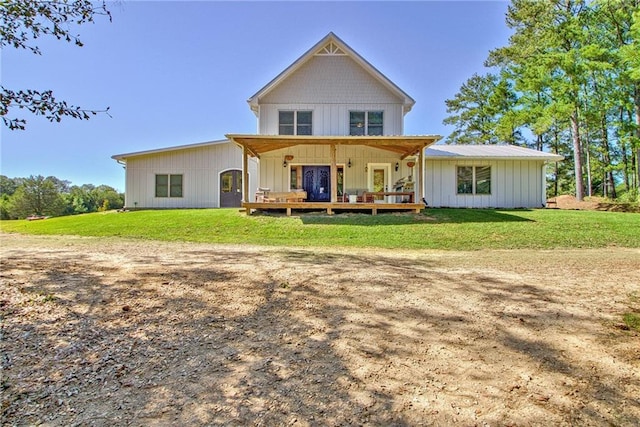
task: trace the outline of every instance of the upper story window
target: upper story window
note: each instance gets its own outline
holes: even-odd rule
[[[279,135],[312,135],[312,111],[279,111]]]
[[[383,111],[350,111],[350,135],[361,136],[359,135],[379,136],[383,135]]]

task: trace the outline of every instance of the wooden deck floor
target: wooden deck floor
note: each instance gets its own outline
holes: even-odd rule
[[[338,203],[325,202],[243,202],[241,206],[245,208],[248,215],[254,210],[286,210],[287,217],[291,215],[292,210],[311,210],[326,209],[327,214],[331,215],[338,210],[348,210],[352,211],[356,210],[371,211],[371,215],[375,215],[381,210],[397,210],[412,211],[419,214],[424,205],[420,203],[351,203],[337,202]]]

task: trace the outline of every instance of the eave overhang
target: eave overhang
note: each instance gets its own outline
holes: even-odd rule
[[[190,144],[186,145],[174,146],[157,149],[147,150],[143,151],[120,154],[113,155],[111,158],[117,161],[125,161],[129,158],[136,157],[151,155],[162,154],[164,153],[191,149],[228,143],[230,140],[216,140],[212,141]]]
[[[306,136],[284,135],[262,135],[226,134],[227,138],[241,147],[250,155],[258,158],[265,153],[286,148],[303,145],[340,145],[363,146],[389,151],[397,154],[401,159],[418,154],[425,148],[435,143],[443,137],[439,135],[399,136]]]

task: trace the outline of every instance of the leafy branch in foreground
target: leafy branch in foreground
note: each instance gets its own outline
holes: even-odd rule
[[[72,34],[71,26],[94,22],[94,15],[107,16],[111,22],[111,15],[104,0],[97,4],[89,0],[52,0],[48,1],[30,0],[0,1],[0,47],[10,46],[19,49],[25,49],[40,56],[41,50],[32,42],[41,36],[49,35],[81,47],[83,44],[78,35]],[[0,85],[0,113],[4,125],[13,130],[24,130],[26,125],[26,119],[6,117],[11,108],[25,109],[36,115],[42,115],[52,122],[60,122],[63,116],[85,120],[99,113],[108,113],[109,108],[102,110],[85,109],[56,100],[51,90],[40,91],[28,89],[15,91]]]
[[[6,116],[10,108],[26,109],[36,115],[41,115],[51,122],[60,122],[63,116],[67,116],[73,118],[85,120],[99,113],[106,113],[110,118],[108,106],[105,110],[87,110],[77,106],[70,105],[65,101],[57,101],[51,90],[41,91],[32,90],[20,91],[13,91],[0,86],[0,112],[4,125],[11,130],[25,130],[26,119],[8,118]]]

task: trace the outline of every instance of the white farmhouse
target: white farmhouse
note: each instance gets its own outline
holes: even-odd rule
[[[258,119],[258,133],[250,135],[228,133],[225,140],[112,156],[126,167],[126,206],[130,208],[179,208],[244,206],[249,213],[255,209],[285,209],[289,215],[293,209],[366,210],[375,213],[381,210],[406,210],[418,212],[427,203],[431,206],[479,207],[540,207],[545,205],[545,181],[544,164],[562,157],[517,147],[436,146],[439,135],[404,135],[404,117],[415,103],[413,99],[333,33],[328,34],[247,101]]]

